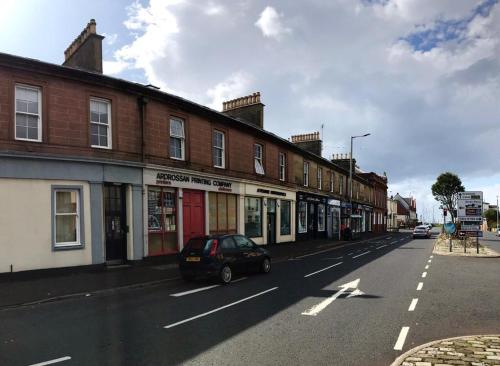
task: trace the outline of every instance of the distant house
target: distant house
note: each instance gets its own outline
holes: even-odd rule
[[[416,204],[416,199],[412,197],[406,197],[408,198],[403,197],[398,193],[393,197],[397,202],[397,222],[399,227],[403,227],[410,228],[416,226],[418,221],[417,217]]]

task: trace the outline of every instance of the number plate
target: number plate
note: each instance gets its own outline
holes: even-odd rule
[[[186,262],[198,262],[200,261],[200,257],[187,257],[186,260]]]

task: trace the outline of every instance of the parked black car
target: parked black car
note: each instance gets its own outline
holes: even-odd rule
[[[258,270],[263,273],[268,273],[271,269],[271,257],[268,251],[258,246],[250,239],[242,235],[224,235],[220,236],[206,236],[191,238],[179,255],[179,267],[181,275],[184,279],[188,281],[192,280],[196,277],[203,277],[208,278],[215,277],[225,284],[230,283],[234,273],[240,273]]]

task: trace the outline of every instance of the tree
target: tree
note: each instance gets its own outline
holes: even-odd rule
[[[496,227],[497,215],[497,211],[494,209],[487,209],[483,214],[487,221],[488,228]]]
[[[460,179],[457,175],[450,172],[445,172],[438,176],[436,182],[432,186],[432,193],[435,199],[442,204],[443,208],[446,208],[450,214],[453,223],[456,217],[455,213],[455,209],[457,200],[458,193],[465,190]]]

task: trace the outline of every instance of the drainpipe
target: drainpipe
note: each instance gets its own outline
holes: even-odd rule
[[[145,97],[141,95],[138,99],[139,110],[139,115],[141,127],[141,160],[144,164],[146,155],[145,147],[146,143],[145,139],[146,131],[145,120],[146,106],[149,100]]]

